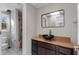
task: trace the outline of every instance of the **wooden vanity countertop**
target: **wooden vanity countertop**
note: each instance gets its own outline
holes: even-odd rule
[[[53,41],[53,39],[49,41],[43,38],[42,35],[38,35],[36,36],[35,36],[31,39],[34,40],[39,41],[51,44],[53,44],[65,47],[70,48],[74,48],[74,45],[71,41],[70,37],[63,37],[55,36]]]

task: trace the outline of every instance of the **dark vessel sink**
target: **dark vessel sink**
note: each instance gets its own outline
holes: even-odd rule
[[[42,35],[44,39],[50,40],[54,38],[54,35],[49,35],[45,34],[43,35]]]

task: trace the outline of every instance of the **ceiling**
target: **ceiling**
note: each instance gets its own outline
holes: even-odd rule
[[[52,3],[29,3],[36,8],[39,8],[44,7],[51,4]]]

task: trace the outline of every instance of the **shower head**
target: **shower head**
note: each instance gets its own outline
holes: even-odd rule
[[[8,9],[6,12],[11,13],[11,10]]]
[[[9,14],[11,14],[11,10],[7,9],[9,10],[3,11],[2,12],[2,13]]]

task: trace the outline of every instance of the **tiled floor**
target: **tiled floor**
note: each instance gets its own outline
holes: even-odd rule
[[[22,55],[22,50],[21,49],[17,50],[13,48],[9,49],[7,49],[3,51],[2,50],[2,55]]]

